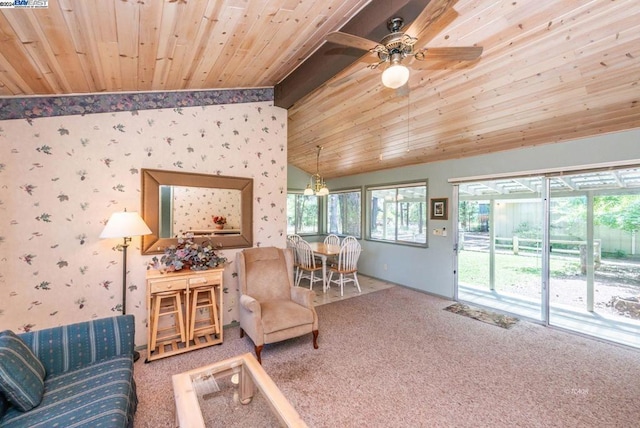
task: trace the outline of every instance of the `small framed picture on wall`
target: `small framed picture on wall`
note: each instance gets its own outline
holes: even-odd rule
[[[448,220],[448,198],[432,198],[430,205],[431,212],[430,219],[433,220]]]

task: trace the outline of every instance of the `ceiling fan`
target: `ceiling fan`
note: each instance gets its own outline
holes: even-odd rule
[[[410,72],[408,68],[402,64],[402,60],[407,57],[412,57],[417,60],[422,61],[430,59],[437,59],[469,61],[479,58],[484,48],[478,46],[460,47],[443,47],[425,48],[414,50],[414,46],[418,39],[402,32],[404,21],[402,17],[394,17],[387,22],[387,27],[390,32],[379,43],[351,34],[340,32],[332,32],[327,35],[327,41],[364,50],[377,54],[379,62],[367,66],[374,69],[382,64],[389,63],[389,65],[382,74],[382,82],[384,86],[394,89],[400,88],[408,82]]]

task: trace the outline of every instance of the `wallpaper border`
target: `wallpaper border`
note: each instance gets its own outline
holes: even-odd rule
[[[215,105],[247,103],[274,100],[274,88],[258,88],[253,89],[159,92],[148,92],[105,94],[89,94],[83,95],[7,98],[0,98],[0,120],[17,119],[32,119],[36,118],[101,113],[146,110],[167,108],[176,109],[188,107]]]

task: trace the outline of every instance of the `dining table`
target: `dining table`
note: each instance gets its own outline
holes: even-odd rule
[[[309,242],[309,244],[314,253],[320,257],[322,262],[323,288],[323,292],[326,293],[328,287],[327,270],[327,261],[328,257],[333,256],[338,256],[341,248],[340,245],[328,244],[321,242]]]

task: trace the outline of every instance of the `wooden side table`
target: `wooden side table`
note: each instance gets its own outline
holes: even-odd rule
[[[152,342],[156,343],[155,349],[148,349],[146,362],[222,343],[223,339],[222,319],[223,307],[223,268],[219,268],[201,271],[188,270],[166,273],[154,270],[148,271],[146,281],[146,301],[149,324],[147,331],[147,346],[150,347]],[[180,289],[184,294],[182,313],[183,328],[186,332],[191,324],[192,311],[190,306],[192,302],[191,294],[193,289],[204,286],[209,285],[214,286],[217,307],[216,314],[218,328],[204,329],[191,339],[187,336],[183,342],[180,336],[163,339],[152,340],[152,334],[160,328],[153,328],[152,323],[159,321],[152,318],[152,302],[157,294]],[[177,324],[179,317],[175,317],[175,321]]]

